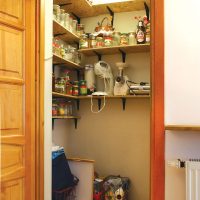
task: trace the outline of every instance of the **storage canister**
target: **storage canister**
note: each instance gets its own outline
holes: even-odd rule
[[[88,36],[86,34],[82,34],[80,39],[79,46],[80,49],[88,48],[89,47],[88,40]]]
[[[135,34],[137,33],[133,32],[130,32],[129,35],[129,45],[133,45],[137,43],[136,39],[136,35]]]

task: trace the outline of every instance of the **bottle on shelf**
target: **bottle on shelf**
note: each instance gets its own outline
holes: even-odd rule
[[[139,20],[138,25],[138,30],[137,28],[136,36],[137,44],[145,44],[146,41],[145,36],[145,29],[144,24],[142,20]]]

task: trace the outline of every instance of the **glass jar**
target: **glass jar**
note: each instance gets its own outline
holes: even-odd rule
[[[90,33],[89,40],[89,48],[95,48],[97,43],[95,35],[91,34]]]
[[[53,53],[59,56],[60,56],[60,40],[58,38],[54,38],[53,41]]]
[[[135,32],[130,32],[129,35],[129,45],[133,45],[137,43],[136,38]]]
[[[73,20],[72,23],[72,31],[75,35],[77,30],[77,25],[78,21],[77,20]]]
[[[72,58],[71,56],[71,61],[74,62],[75,62],[75,52],[77,51],[76,48],[71,47],[69,50],[71,54]]]
[[[104,42],[103,37],[96,37],[96,47],[99,48],[104,47]]]
[[[86,34],[82,34],[80,39],[79,46],[80,49],[84,49],[89,47],[88,40],[88,36]]]
[[[69,13],[65,13],[64,24],[65,27],[68,31],[69,27],[69,20],[70,14]]]
[[[113,44],[113,38],[110,34],[110,36],[105,36],[104,39],[104,46],[107,47],[111,47]]]
[[[66,60],[70,60],[71,61],[73,56],[69,47],[67,48],[65,48],[65,55],[64,59]]]
[[[72,84],[70,82],[66,82],[66,85],[65,90],[67,95],[72,95]]]
[[[125,33],[123,33],[120,38],[120,45],[128,45],[129,41],[128,43],[128,35]]]
[[[58,112],[60,116],[64,116],[65,114],[65,104],[64,103],[60,103],[58,109],[59,112]]]
[[[73,19],[70,15],[69,20],[69,31],[72,32],[72,27]]]
[[[65,105],[65,115],[68,116],[73,116],[73,103],[71,101],[67,101]]]
[[[76,49],[75,53],[74,58],[75,56],[74,61],[75,63],[80,64],[81,62],[81,55]]]
[[[65,80],[62,76],[61,78],[57,78],[57,80],[55,86],[55,91],[59,93],[65,93]]]
[[[87,88],[86,81],[85,80],[81,80],[80,83],[80,95],[87,95]]]
[[[119,46],[120,44],[120,36],[121,36],[120,32],[114,32],[113,35],[113,46]]]
[[[74,96],[78,96],[79,94],[79,81],[74,81],[72,92],[73,97]]]
[[[53,7],[53,14],[54,20],[58,21],[59,23],[60,19],[60,6],[56,4],[54,4]]]
[[[78,24],[77,27],[77,34],[79,37],[83,34],[85,33],[84,30],[85,27],[84,24]]]
[[[63,27],[64,26],[65,20],[65,10],[64,9],[60,9],[60,23]]]
[[[146,43],[150,43],[151,37],[150,39],[151,34],[150,25],[150,21],[147,25],[146,30]]]
[[[57,116],[58,114],[58,105],[55,103],[53,103],[52,106],[52,116]]]

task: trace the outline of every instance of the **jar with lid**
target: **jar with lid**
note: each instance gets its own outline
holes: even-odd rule
[[[65,114],[65,103],[60,103],[58,107],[58,111],[60,112],[58,112],[60,116],[64,116]]]
[[[65,13],[64,24],[65,28],[68,29],[69,29],[69,22],[70,14],[69,13]]]
[[[65,90],[67,95],[72,95],[72,84],[68,81],[67,80]]]
[[[58,105],[55,103],[53,103],[52,106],[52,116],[57,116],[58,114]]]
[[[73,97],[74,96],[78,96],[79,94],[79,82],[78,81],[74,81],[72,92]]]
[[[84,49],[89,47],[88,38],[89,37],[85,34],[82,34],[80,39],[79,46],[80,49]]]
[[[136,33],[134,32],[130,32],[129,35],[129,45],[133,45],[137,43],[136,40]]]
[[[103,47],[104,45],[104,41],[103,37],[96,37],[96,47],[99,48]]]
[[[104,36],[104,46],[107,47],[111,47],[113,44],[113,39],[112,35],[106,35],[108,36]]]
[[[150,37],[151,33],[150,28],[150,21],[147,25],[146,30],[146,43],[150,43]]]
[[[78,21],[77,20],[73,20],[72,23],[72,31],[75,35],[77,30],[77,25]]]
[[[114,32],[113,35],[113,46],[119,46],[120,44],[120,36],[121,36],[120,32]]]
[[[53,38],[53,53],[54,53],[59,56],[60,56],[60,40],[57,38]]]
[[[60,51],[61,58],[62,56],[64,59],[65,55],[65,48],[63,44],[61,44]]]
[[[63,27],[64,26],[65,20],[65,10],[64,9],[60,9],[60,23]]]
[[[129,41],[128,43],[128,37],[126,33],[122,33],[120,39],[120,45],[128,45]]]
[[[86,81],[85,80],[81,80],[80,83],[80,95],[87,95],[87,88]]]
[[[76,48],[71,47],[69,50],[71,54],[72,58],[71,59],[72,62],[75,62],[75,52],[77,51]]]
[[[53,7],[53,14],[54,20],[58,21],[59,23],[60,19],[60,6],[56,4],[54,4]]]
[[[89,48],[95,48],[96,46],[96,42],[97,44],[96,38],[94,34],[90,34],[89,39]]]
[[[84,30],[85,27],[84,24],[78,24],[77,27],[77,34],[79,37],[83,34],[85,33]]]
[[[69,31],[72,32],[72,28],[73,24],[72,26],[73,22],[73,19],[70,15],[69,20]]]
[[[80,64],[81,62],[81,55],[76,49],[75,53],[74,58],[75,56],[74,61],[75,63]]]
[[[71,101],[67,101],[65,104],[65,115],[68,116],[73,116],[73,103]]]
[[[73,55],[72,54],[70,50],[70,47],[66,48],[65,49],[65,55],[64,59],[67,60],[72,60]]]
[[[55,86],[55,91],[59,93],[65,93],[65,80],[62,76],[61,78],[57,78],[57,80]]]

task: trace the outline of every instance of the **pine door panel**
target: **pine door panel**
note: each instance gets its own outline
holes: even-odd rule
[[[18,78],[22,78],[23,60],[23,32],[18,30],[13,29],[2,25],[0,25],[0,47],[1,45],[0,54],[0,76],[6,76]]]
[[[23,7],[24,5],[22,0],[1,0],[0,3],[0,18],[2,18],[4,20],[10,22],[8,23],[13,22],[22,25],[23,17]]]

